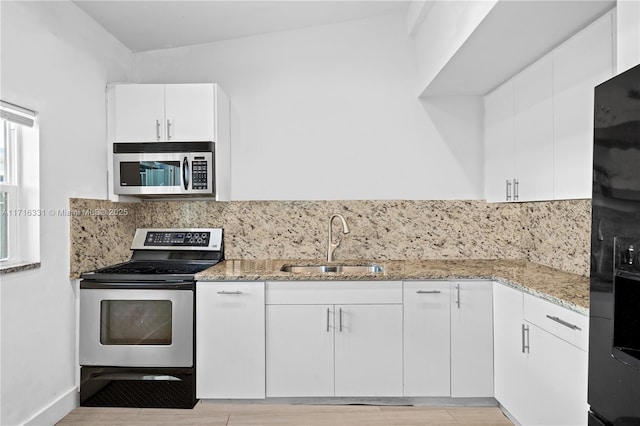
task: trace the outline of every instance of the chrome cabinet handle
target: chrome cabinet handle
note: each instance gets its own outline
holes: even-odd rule
[[[429,291],[423,290],[419,290],[415,292],[418,294],[437,294],[442,292],[438,290],[427,290]]]
[[[342,308],[340,308],[339,311],[339,331],[342,332],[343,330],[343,315]]]
[[[458,284],[456,284],[456,301],[457,307],[459,310],[460,306],[460,285]]]
[[[171,140],[171,125],[172,125],[170,120],[168,118],[167,120],[167,139],[170,140]]]
[[[157,140],[159,141],[161,139],[160,130],[160,126],[161,124],[159,120],[156,120],[156,130]]]
[[[327,308],[326,325],[326,332],[330,332],[330,308]]]
[[[514,197],[513,195],[514,201],[517,201],[519,198],[519,181],[516,179],[514,179]]]
[[[530,346],[529,345],[529,326],[524,324],[522,324],[522,353],[529,353]]]
[[[511,181],[507,179],[506,182],[506,201],[511,201]]]
[[[558,317],[554,316],[546,315],[546,317],[562,325],[574,330],[578,330],[581,331],[581,328],[576,325],[563,320]]]
[[[218,291],[217,294],[224,295],[237,295],[244,294],[240,291],[228,291],[222,290],[224,291]]]

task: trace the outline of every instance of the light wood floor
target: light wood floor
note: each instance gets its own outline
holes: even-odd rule
[[[365,425],[369,426],[386,425],[513,425],[497,407],[431,407],[347,405],[287,405],[265,404],[235,404],[199,402],[193,410],[119,408],[97,408],[79,407],[68,414],[56,425],[155,425],[230,425],[269,425],[288,426]]]

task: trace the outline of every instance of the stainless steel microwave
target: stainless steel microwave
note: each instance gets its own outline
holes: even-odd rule
[[[113,143],[114,161],[114,190],[115,194],[149,197],[192,196],[211,197],[215,196],[215,144],[211,142],[160,142],[156,143]]]

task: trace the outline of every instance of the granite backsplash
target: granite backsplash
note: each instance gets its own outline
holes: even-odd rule
[[[335,253],[335,260],[346,259],[522,259],[585,276],[589,274],[589,253],[591,201],[587,200],[489,204],[483,201],[434,200],[370,201],[158,201],[135,203],[116,203],[102,200],[70,199],[70,210],[77,213],[70,216],[71,238],[71,275],[77,277],[81,272],[126,260],[130,257],[129,245],[136,227],[224,227],[225,257],[231,259],[321,259],[326,257],[328,219],[332,213],[341,213],[346,219],[351,230]]]

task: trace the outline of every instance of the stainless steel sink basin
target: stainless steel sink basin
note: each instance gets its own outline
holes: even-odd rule
[[[375,264],[353,265],[332,264],[327,265],[286,265],[281,268],[281,271],[293,273],[338,273],[353,274],[376,273],[384,272],[383,268],[379,265]]]

